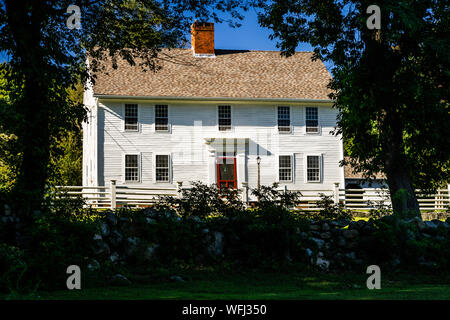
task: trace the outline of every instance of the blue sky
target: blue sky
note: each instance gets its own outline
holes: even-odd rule
[[[257,15],[254,9],[250,9],[248,12],[244,13],[245,19],[241,22],[242,26],[238,28],[230,28],[227,23],[215,24],[215,47],[218,49],[237,49],[260,50],[279,50],[276,46],[276,39],[270,41],[269,36],[271,33],[269,29],[260,27],[257,20]],[[303,43],[297,47],[297,51],[312,51],[312,47],[308,44]]]

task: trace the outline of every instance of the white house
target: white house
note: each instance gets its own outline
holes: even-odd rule
[[[344,187],[344,169],[338,165],[343,158],[342,139],[330,133],[336,124],[337,112],[332,106],[327,85],[331,76],[321,61],[311,61],[312,52],[298,52],[287,59],[275,51],[220,50],[214,49],[214,25],[210,23],[194,23],[192,27],[192,49],[163,50],[158,56],[162,69],[156,72],[143,72],[139,66],[132,66],[120,59],[116,70],[108,66],[107,72],[98,76],[95,85],[85,92],[84,101],[89,110],[88,121],[84,123],[83,152],[83,186],[100,186],[109,185],[110,180],[116,180],[118,185],[159,186],[176,186],[178,181],[189,187],[189,181],[200,181],[209,184],[239,188],[246,182],[251,189],[257,187],[258,173],[257,157],[260,157],[260,184],[267,185],[276,182],[295,190],[332,190],[336,182]]]

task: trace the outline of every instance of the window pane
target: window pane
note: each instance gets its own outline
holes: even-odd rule
[[[290,108],[285,106],[279,106],[278,109],[278,128],[280,132],[290,132]]]
[[[320,157],[318,156],[307,156],[307,181],[320,181]]]
[[[218,109],[218,114],[219,130],[222,131],[231,130],[231,106],[219,106]]]
[[[155,130],[158,131],[168,131],[168,106],[166,105],[156,105],[155,108]]]
[[[306,110],[306,132],[318,132],[318,108],[316,107],[307,107]]]
[[[138,108],[137,104],[126,104],[125,107],[125,130],[137,130],[138,128]]]
[[[156,155],[156,181],[169,181],[169,156],[167,155]]]
[[[282,181],[290,181],[292,180],[292,176],[291,157],[289,156],[279,156],[279,180]]]
[[[138,155],[125,155],[125,181],[137,181],[139,180],[138,173],[139,175],[138,160]]]

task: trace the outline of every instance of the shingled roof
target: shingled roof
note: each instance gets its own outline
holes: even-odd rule
[[[102,95],[136,97],[175,97],[224,98],[297,99],[309,99],[328,100],[330,91],[327,87],[331,77],[323,63],[319,60],[311,61],[312,52],[298,52],[288,58],[282,57],[278,51],[217,50],[215,50],[215,57],[201,58],[194,56],[191,49],[164,49],[159,55],[162,69],[156,72],[143,72],[139,66],[131,66],[124,60],[118,60],[118,68],[114,69],[107,63],[106,73],[99,74],[94,87],[94,93],[97,97]]]

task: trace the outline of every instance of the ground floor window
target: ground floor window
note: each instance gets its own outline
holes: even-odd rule
[[[156,155],[155,159],[156,163],[155,169],[156,171],[156,181],[159,182],[169,182],[169,163],[170,163],[169,159],[169,155]]]
[[[307,182],[319,182],[320,180],[320,156],[310,155],[312,156],[307,156]]]
[[[287,156],[283,155],[284,156],[279,156],[279,181],[282,182],[287,182],[292,181],[292,157],[288,155]]]
[[[125,155],[125,181],[139,181],[139,156],[137,155]]]

